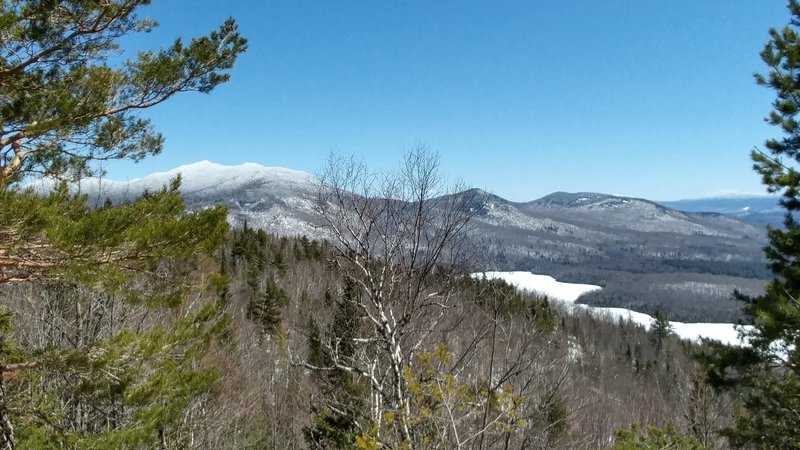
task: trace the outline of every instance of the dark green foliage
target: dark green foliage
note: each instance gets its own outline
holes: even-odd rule
[[[92,161],[124,158],[136,161],[161,151],[163,140],[147,119],[140,117],[139,111],[157,105],[177,93],[188,91],[208,92],[230,77],[224,71],[231,68],[238,55],[246,49],[246,41],[239,36],[235,22],[229,19],[215,31],[186,43],[180,39],[159,51],[143,51],[122,65],[109,65],[109,57],[117,53],[119,36],[149,31],[157,25],[151,20],[138,18],[136,11],[151,0],[97,0],[37,1],[25,0],[0,3],[0,28],[4,44],[0,50],[0,99],[0,186],[27,174],[42,173],[75,179],[98,172]]]
[[[658,309],[653,320],[651,332],[651,338],[660,352],[663,348],[666,339],[674,334],[673,328],[669,320],[669,316],[662,309]]]
[[[548,400],[543,407],[547,425],[547,433],[549,442],[553,445],[561,438],[565,437],[569,430],[569,412],[563,398],[558,393],[554,393]]]
[[[277,283],[274,279],[268,278],[262,295],[251,300],[248,310],[249,317],[254,321],[259,324],[266,333],[271,334],[275,333],[278,329],[281,322],[281,311],[289,304],[290,300],[288,295]]]
[[[731,389],[740,393],[734,408],[734,426],[724,432],[733,446],[741,448],[757,448],[761,449],[782,448],[800,448],[800,435],[797,431],[798,420],[796,413],[800,407],[800,380],[795,367],[785,367],[784,364],[793,364],[776,356],[769,356],[755,348],[733,348],[711,343],[711,351],[700,356],[708,371],[708,381],[718,389]]]
[[[261,278],[268,273],[285,277],[288,266],[284,249],[285,243],[280,239],[271,237],[263,230],[250,229],[246,226],[236,230],[230,235],[230,255],[233,268],[243,268],[247,272],[250,283],[259,283]]]
[[[767,121],[784,132],[782,138],[768,140],[766,144],[769,154],[756,150],[752,152],[755,167],[768,191],[782,194],[781,203],[786,210],[785,229],[768,228],[769,245],[765,250],[774,278],[767,286],[764,294],[756,297],[738,296],[745,304],[745,311],[753,325],[752,331],[746,332],[749,347],[728,348],[715,343],[702,358],[709,372],[709,382],[720,388],[734,388],[742,392],[734,416],[734,426],[726,432],[732,445],[744,448],[800,448],[800,434],[797,430],[800,399],[800,356],[797,349],[800,344],[800,253],[800,224],[795,220],[800,207],[800,172],[796,169],[800,159],[800,128],[797,121],[800,105],[797,94],[800,84],[797,72],[800,68],[800,2],[790,0],[788,6],[792,16],[789,25],[781,29],[771,29],[769,40],[760,55],[769,68],[768,75],[756,74],[756,82],[775,91],[776,97]]]
[[[116,404],[121,423],[126,425],[71,439],[76,447],[89,449],[124,448],[152,448],[159,444],[161,434],[169,433],[168,429],[178,421],[191,401],[212,388],[220,373],[215,368],[201,368],[198,364],[208,351],[210,345],[228,327],[228,320],[216,304],[208,302],[197,312],[186,316],[167,326],[159,326],[142,333],[130,331],[121,332],[105,342],[99,343],[87,353],[81,350],[71,355],[47,355],[45,366],[48,371],[62,370],[81,374],[84,379],[72,395],[87,397],[83,402],[88,405]],[[129,417],[123,413],[126,409],[134,413]],[[24,438],[20,446],[25,447]]]
[[[23,413],[13,417],[21,448],[48,448],[44,443],[90,448],[150,447],[178,421],[189,402],[210,390],[218,376],[215,370],[198,366],[212,344],[227,328],[227,318],[214,301],[199,302],[196,309],[177,314],[188,293],[221,286],[218,277],[202,268],[221,242],[227,228],[224,208],[214,208],[194,213],[185,212],[176,184],[129,204],[93,210],[87,207],[85,198],[73,196],[62,190],[43,197],[24,191],[0,191],[3,200],[0,214],[15,221],[27,240],[16,247],[14,239],[4,240],[10,252],[23,251],[34,243],[46,243],[38,253],[23,253],[54,264],[42,264],[34,268],[9,268],[3,275],[37,282],[35,292],[59,299],[56,314],[73,315],[82,311],[127,311],[137,307],[163,316],[164,321],[143,327],[144,315],[138,327],[120,328],[111,334],[79,326],[74,330],[58,330],[58,334],[75,333],[68,345],[42,349],[22,349],[15,356],[7,351],[2,355],[6,363],[21,360],[36,362],[36,367],[24,372],[25,388],[13,393],[13,401]],[[104,317],[78,316],[77,321],[98,324],[98,330],[106,329]],[[98,418],[72,418],[75,411],[93,408]],[[109,426],[107,417],[113,417],[114,426]]]
[[[525,314],[534,319],[540,312],[544,315],[550,306],[545,306],[546,298],[542,304],[538,304],[529,303],[527,298],[517,290],[510,284],[503,280],[498,278],[490,279],[484,277],[479,279],[469,279],[464,281],[465,287],[473,289],[477,291],[477,301],[482,306],[486,306],[497,309],[499,313]]]
[[[470,278],[462,282],[464,289],[473,289],[477,291],[477,300],[480,305],[486,307],[496,308],[498,314],[522,314],[529,320],[533,328],[542,333],[548,334],[556,329],[557,322],[555,313],[547,297],[539,295],[525,295],[508,283],[501,279],[488,279],[484,278],[474,279]]]
[[[319,326],[313,317],[309,317],[307,325],[308,341],[308,363],[317,367],[324,367],[328,364],[326,355],[322,344]]]
[[[189,258],[194,255],[212,253],[220,244],[227,229],[225,209],[220,207],[189,214],[185,212],[177,180],[170,186],[132,203],[111,208],[90,209],[86,197],[70,195],[64,188],[43,197],[29,191],[0,190],[0,223],[14,224],[13,229],[5,229],[0,244],[8,256],[33,260],[38,264],[0,266],[0,283],[17,280],[58,280],[98,286],[125,296],[132,303],[177,304],[190,286],[160,275],[162,270],[169,270],[175,275],[192,268],[167,262]],[[138,283],[142,276],[148,277],[148,284]]]
[[[356,431],[355,423],[352,416],[348,414],[339,414],[331,412],[325,413],[320,413],[318,408],[312,406],[312,411],[316,413],[313,425],[304,429],[304,437],[310,448],[317,449],[356,449],[354,436]]]
[[[271,259],[269,249],[271,241],[263,230],[256,230],[249,228],[245,224],[244,228],[237,230],[232,234],[231,257],[235,264],[242,262],[248,265],[248,268],[255,273],[261,273],[265,271]]]
[[[219,276],[220,274],[220,282],[217,288],[217,295],[221,303],[225,304],[228,302],[230,295],[229,283],[230,277],[228,266],[229,265],[227,256],[223,248],[219,257],[220,261]]]
[[[272,263],[280,276],[285,276],[288,269],[288,266],[282,250],[278,248],[278,250],[274,252]]]
[[[774,449],[772,448],[791,449],[800,448],[800,436],[797,413],[800,409],[800,384],[796,375],[785,373],[780,375],[759,376],[748,383],[748,391],[741,401],[734,406],[734,418],[736,427],[727,433],[730,442],[733,446],[743,448]]]
[[[614,430],[641,421],[685,423],[692,363],[687,350],[670,341],[669,372],[646,331],[639,326],[606,322],[587,314],[564,314],[557,303],[513,290],[507,283],[463,277],[457,280],[453,296],[469,311],[460,316],[452,312],[453,320],[436,336],[453,348],[453,361],[461,365],[454,381],[464,387],[446,391],[468,399],[463,405],[469,409],[474,399],[491,398],[488,409],[481,409],[473,421],[478,430],[485,410],[490,416],[500,410],[495,407],[505,394],[486,396],[488,380],[515,373],[515,355],[507,351],[508,346],[527,338],[522,357],[531,359],[521,368],[529,374],[510,387],[515,391],[529,383],[536,385],[519,398],[519,422],[508,429],[492,425],[482,448],[503,448],[507,436],[510,448],[598,448],[608,445]],[[262,339],[262,329],[252,326],[244,313],[252,299],[247,286],[247,261],[230,257],[236,236],[241,237],[243,230],[232,230],[226,242],[230,277],[230,295],[227,306],[237,324],[230,346],[221,351],[241,360],[239,368],[227,360],[218,402],[231,410],[229,427],[212,421],[212,427],[225,430],[223,438],[241,448],[354,448],[357,436],[370,432],[370,383],[334,365],[330,347],[336,338],[343,351],[338,356],[345,359],[357,348],[356,357],[371,348],[348,340],[364,336],[362,329],[372,326],[358,305],[362,291],[338,269],[325,263],[333,253],[322,245],[320,259],[302,257],[303,240],[267,235],[264,244],[265,271],[257,276],[260,295],[270,278],[292,295],[291,306],[281,310],[278,339]],[[430,416],[443,405],[434,401],[413,426],[419,433],[437,433]],[[283,248],[288,271],[282,278],[271,264],[273,251]],[[498,320],[494,371],[489,368],[494,318]],[[422,444],[419,448],[454,448],[450,442]],[[413,377],[416,384],[432,386],[433,379]],[[249,415],[241,412],[242,397],[251,406]],[[470,356],[476,335],[482,350]],[[480,448],[478,437],[463,447]],[[424,399],[444,398],[429,392]],[[421,351],[431,353],[431,345],[424,345]],[[641,372],[634,371],[634,355]],[[438,429],[444,437],[448,426]],[[547,332],[551,320],[554,332]],[[247,346],[231,347],[243,341]],[[624,356],[629,347],[630,358]]]
[[[634,348],[633,359],[633,368],[635,372],[640,375],[647,374],[652,365],[643,355],[642,348],[639,343],[636,343]]]
[[[338,342],[339,358],[353,357],[356,347],[352,339],[359,336],[361,326],[361,314],[357,306],[357,299],[360,294],[356,282],[349,278],[345,278],[341,296],[336,300],[333,318],[325,336],[321,338],[319,328],[312,319],[309,323],[309,363],[314,366],[327,369],[316,375],[320,383],[323,403],[310,406],[315,417],[314,424],[304,430],[305,439],[312,448],[324,448],[337,449],[355,448],[356,422],[363,412],[363,399],[361,389],[349,372],[335,367],[334,361],[323,345],[321,339]],[[326,297],[331,295],[326,291]]]
[[[286,275],[288,268],[288,263],[283,249],[288,244],[281,239],[269,236],[264,230],[248,228],[246,224],[243,228],[235,230],[231,233],[227,247],[229,249],[232,271],[240,271],[244,273],[247,288],[246,293],[249,299],[247,311],[248,317],[258,323],[264,332],[271,334],[278,331],[282,310],[288,305],[290,300],[288,295],[278,282],[278,278]]]
[[[548,300],[545,296],[544,298],[535,300],[530,303],[529,312],[529,318],[533,323],[536,329],[541,332],[546,334],[551,332],[555,329],[556,323],[556,318]]]
[[[302,260],[306,259],[310,260],[321,261],[323,257],[323,245],[319,242],[308,239],[306,236],[302,236],[299,240],[294,241],[293,248],[295,258]]]
[[[338,301],[329,332],[329,339],[337,339],[340,343],[339,347],[341,355],[348,355],[352,356],[355,350],[353,343],[353,339],[359,336],[358,332],[362,327],[362,313],[358,306],[361,293],[358,284],[352,279],[348,277],[344,280],[341,296]]]
[[[12,314],[4,307],[0,307],[0,357],[0,361],[4,361],[6,363],[12,363],[19,362],[21,357],[18,350],[10,340],[10,335],[12,331]]]
[[[662,450],[666,449],[673,450],[702,450],[706,449],[693,438],[681,436],[671,423],[666,429],[662,429],[652,426],[642,429],[635,425],[631,426],[630,430],[621,430],[616,433],[616,439],[612,450]]]
[[[54,180],[76,180],[103,172],[97,161],[124,159],[136,161],[161,151],[163,139],[141,113],[182,91],[208,92],[228,79],[227,72],[247,45],[230,19],[208,35],[185,42],[179,38],[163,50],[138,52],[131,60],[115,64],[122,52],[119,43],[121,37],[151,30],[156,22],[138,17],[136,12],[150,0],[76,0],[54,1],[17,0],[0,2],[0,277],[0,297],[25,298],[31,311],[12,321],[2,312],[0,372],[15,375],[16,389],[0,389],[0,446],[6,448],[153,448],[182,447],[178,430],[190,404],[211,391],[219,374],[203,360],[228,327],[228,319],[213,296],[222,296],[227,276],[214,273],[209,266],[227,231],[225,208],[212,208],[192,213],[185,212],[178,179],[125,205],[114,205],[108,200],[100,208],[90,208],[85,197],[71,194],[67,185],[55,183],[46,194],[21,189],[19,182],[45,175]],[[9,333],[22,318],[48,339],[26,341]],[[25,370],[7,369],[12,361],[24,361]]]

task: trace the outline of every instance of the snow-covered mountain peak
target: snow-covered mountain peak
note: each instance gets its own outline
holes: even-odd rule
[[[624,208],[628,209],[637,208],[652,209],[658,205],[650,201],[638,198],[618,196],[591,192],[579,192],[575,193],[561,192],[555,192],[525,205],[533,207],[578,209],[586,210],[593,209],[601,209]]]
[[[193,163],[180,166],[166,172],[154,173],[139,179],[131,180],[129,184],[142,184],[149,188],[165,184],[171,179],[180,174],[182,178],[183,187],[184,191],[193,191],[219,187],[225,185],[233,184],[240,185],[256,181],[261,181],[267,183],[292,184],[305,184],[312,183],[317,179],[308,173],[279,167],[268,167],[249,162],[238,165],[228,166],[204,160]]]
[[[181,176],[181,191],[187,200],[191,199],[190,203],[197,202],[201,205],[222,203],[247,204],[264,201],[266,196],[287,201],[291,198],[311,198],[317,190],[317,178],[305,172],[279,167],[268,167],[255,163],[247,163],[229,166],[204,160],[177,167],[168,171],[152,173],[140,178],[125,180],[106,178],[86,178],[71,185],[71,190],[89,195],[91,203],[108,199],[117,202],[126,201],[136,198],[146,191],[156,191],[166,186],[177,176]],[[56,183],[53,179],[44,178],[28,185],[39,192],[49,191]]]

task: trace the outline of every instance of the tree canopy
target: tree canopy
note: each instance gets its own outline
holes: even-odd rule
[[[711,382],[718,386],[742,390],[742,396],[734,414],[736,423],[727,432],[732,445],[747,448],[800,448],[800,435],[796,430],[800,422],[797,413],[800,408],[800,300],[800,224],[797,220],[800,203],[800,128],[797,117],[800,110],[800,12],[800,1],[789,0],[788,7],[792,18],[784,28],[769,30],[770,38],[760,55],[770,70],[765,74],[755,74],[756,82],[774,91],[776,96],[766,121],[780,129],[784,136],[766,141],[766,152],[756,148],[752,153],[754,165],[768,191],[781,194],[781,203],[786,211],[784,228],[768,228],[769,245],[765,250],[774,277],[762,295],[754,297],[739,296],[745,303],[745,311],[751,319],[753,329],[745,333],[748,346],[729,348],[717,345],[712,353],[705,358]]]
[[[119,38],[153,29],[157,23],[136,14],[149,0],[14,0],[0,2],[0,294],[4,300],[0,312],[0,448],[176,448],[184,443],[180,423],[190,405],[211,390],[220,374],[203,360],[209,350],[226,331],[228,320],[214,292],[225,280],[210,264],[227,231],[226,210],[218,207],[187,213],[179,190],[180,180],[124,204],[90,205],[86,196],[72,193],[68,182],[103,172],[99,162],[112,159],[139,160],[162,150],[163,138],[141,113],[183,91],[209,92],[229,78],[227,71],[247,46],[232,18],[207,35],[185,42],[180,38],[162,50],[139,52],[125,61]],[[55,181],[45,193],[22,187],[24,182],[41,176]],[[37,340],[22,331],[37,325]]]
[[[35,173],[72,179],[96,173],[93,161],[125,158],[135,160],[160,152],[164,140],[139,113],[166,100],[176,93],[190,91],[209,92],[230,77],[224,71],[231,68],[236,58],[246,47],[246,41],[239,35],[235,22],[230,18],[215,31],[186,43],[181,38],[159,51],[142,51],[120,64],[112,64],[118,51],[120,36],[152,30],[157,22],[137,17],[137,10],[151,0],[89,0],[49,1],[15,0],[0,2],[0,178],[0,185],[14,181],[27,174]]]

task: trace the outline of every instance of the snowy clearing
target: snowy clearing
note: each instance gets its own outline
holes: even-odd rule
[[[539,293],[560,301],[571,306],[568,310],[580,309],[589,311],[596,316],[605,318],[609,320],[625,320],[633,322],[649,329],[653,322],[653,316],[623,308],[597,307],[574,303],[582,294],[601,289],[601,286],[560,282],[548,275],[539,275],[522,271],[513,272],[484,272],[472,274],[474,277],[499,278],[523,291]],[[729,345],[740,345],[738,326],[730,323],[687,323],[670,321],[674,331],[682,339],[697,341],[704,338],[717,340]]]
[[[512,272],[485,272],[473,274],[473,276],[478,277],[484,276],[491,279],[499,278],[514,286],[518,289],[530,292],[536,292],[564,302],[573,303],[583,294],[589,292],[601,289],[600,286],[585,284],[566,283],[557,281],[553,277],[545,275],[537,275],[529,272],[519,271]]]

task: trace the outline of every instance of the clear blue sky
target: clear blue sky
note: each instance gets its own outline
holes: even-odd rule
[[[154,32],[125,40],[126,45],[150,49],[163,46],[176,37],[204,34],[232,15],[249,41],[249,48],[234,68],[231,81],[209,95],[183,94],[147,113],[166,137],[165,153],[137,164],[117,163],[108,166],[110,178],[127,179],[204,159],[226,164],[249,162],[318,172],[330,151],[358,154],[377,169],[393,167],[403,151],[421,142],[440,152],[446,174],[518,202],[533,199],[554,191],[593,191],[663,200],[706,196],[734,192],[764,192],[748,158],[749,150],[777,132],[762,122],[769,110],[773,92],[754,84],[752,73],[765,69],[758,56],[770,26],[782,27],[789,19],[784,2],[755,0],[729,1],[502,1],[438,0],[434,1],[156,0],[142,12],[162,23]]]

